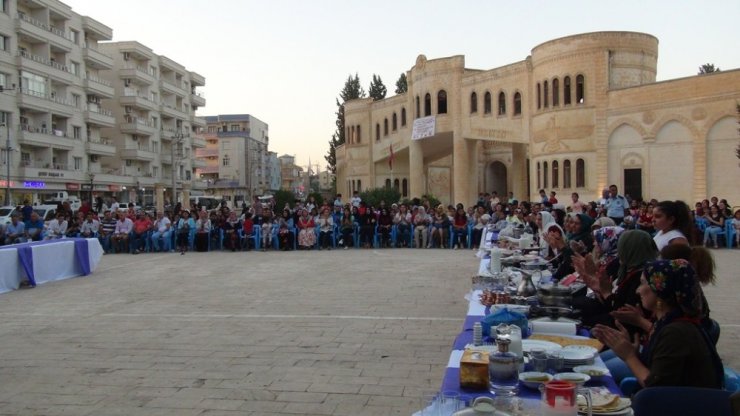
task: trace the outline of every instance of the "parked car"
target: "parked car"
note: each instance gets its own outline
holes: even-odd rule
[[[4,206],[0,207],[0,225],[4,225],[10,223],[12,214],[17,211],[15,206]]]
[[[40,218],[42,218],[48,226],[48,222],[54,219],[56,215],[56,211],[57,207],[56,205],[37,205],[33,206],[33,210],[38,214]]]

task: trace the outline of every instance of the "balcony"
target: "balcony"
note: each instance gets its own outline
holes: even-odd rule
[[[120,129],[121,133],[130,134],[138,134],[142,135],[151,136],[156,134],[157,130],[152,124],[144,120],[139,119],[135,117],[126,116],[125,123],[120,124]]]
[[[143,146],[137,147],[132,146],[124,148],[121,152],[121,159],[130,159],[134,160],[151,162],[155,159],[156,153],[152,151],[148,148]]]
[[[19,176],[27,179],[30,178],[49,179],[70,180],[79,181],[86,180],[86,174],[80,170],[76,170],[72,167],[64,164],[54,164],[41,161],[21,161],[18,171]]]
[[[192,140],[191,145],[194,148],[205,148],[206,146],[206,142],[204,138],[200,136],[192,136]]]
[[[86,144],[86,149],[88,154],[104,156],[117,156],[117,149],[112,143],[105,139],[96,140],[90,139]]]
[[[206,121],[204,117],[200,117],[196,116],[193,114],[190,121],[191,121],[191,125],[192,124],[199,127],[206,127]]]
[[[212,149],[197,149],[195,152],[196,157],[200,158],[205,157],[218,157],[219,155],[219,151],[218,149],[214,149],[210,148]]]
[[[150,73],[147,69],[134,64],[125,64],[123,68],[119,70],[119,74],[120,78],[135,80],[141,83],[148,85],[153,85],[156,81],[153,73]]]
[[[211,174],[215,173],[218,174],[219,172],[219,167],[217,166],[203,166],[205,167],[201,167],[197,168],[197,174]]]
[[[83,57],[88,67],[99,69],[112,69],[113,65],[113,58],[100,52],[95,47],[89,47],[93,44],[85,44],[82,49]]]
[[[98,40],[112,40],[113,36],[113,32],[111,28],[87,16],[82,16],[82,27],[88,35],[95,35],[90,37],[92,37]]]
[[[113,98],[115,94],[114,88],[112,87],[111,83],[105,80],[89,75],[83,80],[83,83],[87,93],[99,96],[103,98]]]
[[[172,157],[170,153],[164,152],[162,153],[160,153],[160,160],[161,164],[172,165]]]
[[[153,101],[141,96],[133,95],[124,95],[119,97],[119,104],[123,106],[130,106],[151,111],[159,112],[160,110],[159,105]]]
[[[200,159],[196,158],[192,160],[192,164],[193,168],[204,168],[208,167],[208,165],[207,161]]]
[[[161,79],[159,83],[160,88],[164,91],[168,93],[177,95],[184,98],[187,94],[186,90],[180,85],[178,85],[176,81],[165,79]]]
[[[61,29],[56,28],[23,13],[24,12],[17,12],[16,29],[19,34],[27,36],[43,42],[50,42],[55,46],[68,52],[72,50],[73,43],[70,39],[70,35]]]
[[[85,119],[89,124],[93,124],[104,127],[114,127],[116,123],[115,118],[110,110],[103,109],[98,106],[94,104],[89,104],[85,112]]]
[[[190,95],[191,103],[193,106],[202,107],[206,105],[206,101],[202,93],[191,93]]]
[[[205,78],[201,75],[195,72],[191,71],[190,74],[190,80],[192,85],[197,86],[205,86]]]
[[[187,119],[187,113],[179,109],[172,105],[162,102],[161,104],[160,111],[164,117],[165,116],[181,119]]]
[[[68,85],[77,85],[79,82],[79,77],[73,73],[71,68],[39,55],[32,54],[24,50],[18,50],[17,55],[17,65],[24,69],[34,72],[48,75],[55,80]]]

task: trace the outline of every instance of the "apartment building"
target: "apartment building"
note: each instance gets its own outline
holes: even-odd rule
[[[111,67],[100,72],[101,77],[111,84],[115,92],[110,108],[116,120],[115,125],[103,127],[102,132],[116,146],[116,154],[103,156],[92,162],[92,169],[106,175],[124,177],[136,182],[134,190],[128,197],[148,203],[172,198],[172,184],[183,192],[184,196],[178,196],[178,200],[186,200],[192,186],[194,168],[205,167],[205,162],[194,159],[194,149],[206,148],[206,142],[202,134],[206,126],[205,119],[194,114],[198,108],[205,105],[205,100],[196,88],[206,85],[204,77],[163,55],[158,55],[150,48],[136,41],[105,43],[99,47],[104,53],[113,58]]]
[[[268,149],[269,141],[268,124],[248,114],[226,114],[205,117],[207,126],[204,137],[206,142],[205,148],[196,150],[196,162],[200,164],[195,170],[196,178],[194,189],[204,194],[220,196],[236,205],[244,201],[250,201],[255,196],[259,196],[278,188],[273,188],[276,155],[272,158]]]
[[[281,189],[292,192],[298,197],[303,197],[307,188],[304,184],[302,177],[304,177],[303,168],[297,165],[296,164],[295,156],[286,154],[278,158],[281,164]]]

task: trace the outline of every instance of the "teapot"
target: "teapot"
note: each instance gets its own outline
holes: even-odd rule
[[[510,416],[509,414],[501,411],[497,411],[494,406],[494,401],[491,397],[482,397],[475,398],[471,407],[453,413],[453,416]]]

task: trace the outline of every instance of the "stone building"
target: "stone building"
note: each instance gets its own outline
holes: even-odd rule
[[[571,192],[579,192],[584,200],[596,200],[605,186],[616,183],[622,192],[644,198],[696,200],[715,195],[740,202],[740,171],[734,150],[738,143],[736,103],[740,102],[740,69],[657,82],[658,39],[648,34],[629,32],[597,32],[564,37],[537,45],[526,59],[498,68],[483,70],[466,68],[464,55],[430,60],[421,54],[407,74],[408,92],[382,100],[360,99],[345,103],[346,143],[337,148],[337,192],[347,195],[369,187],[396,186],[406,198],[432,193],[444,202],[472,203],[480,192],[514,193],[515,197],[533,199],[539,189],[554,190],[566,200]],[[388,162],[393,149],[393,171]]]

